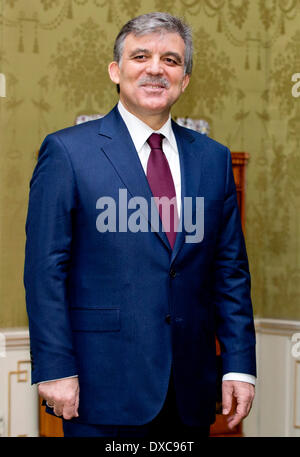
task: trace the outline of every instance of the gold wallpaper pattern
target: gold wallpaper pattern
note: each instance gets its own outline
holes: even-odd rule
[[[212,137],[236,151],[245,151],[251,154],[247,171],[246,238],[252,275],[252,296],[256,316],[292,319],[300,319],[300,251],[299,246],[300,158],[299,153],[300,131],[300,100],[291,96],[291,75],[300,71],[300,0],[134,0],[0,0],[0,71],[7,75],[7,97],[0,102],[0,327],[27,325],[22,277],[23,273],[25,235],[24,230],[28,196],[28,186],[40,144],[47,133],[73,124],[78,114],[106,113],[117,101],[117,93],[107,74],[107,66],[112,58],[113,42],[120,28],[128,19],[139,14],[160,10],[184,17],[193,28],[195,53],[193,74],[190,85],[182,98],[173,108],[173,115],[207,119],[210,124]]]

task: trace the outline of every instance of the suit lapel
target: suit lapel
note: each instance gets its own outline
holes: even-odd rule
[[[126,126],[116,106],[115,106],[111,112],[101,120],[101,125],[99,134],[107,138],[107,142],[101,148],[109,160],[132,197],[139,196],[144,198],[147,202],[149,211],[143,213],[151,226],[150,213],[152,193],[142,166],[133,142]],[[184,197],[193,197],[200,195],[201,175],[202,170],[201,163],[202,155],[196,147],[193,135],[172,120],[172,126],[175,136],[179,153],[181,174],[181,231],[178,232],[173,250],[171,250],[167,237],[163,230],[154,230],[171,253],[171,263],[174,261],[185,241],[186,232],[184,228],[184,222],[183,217],[185,204]],[[157,211],[155,204],[153,209]]]
[[[184,226],[185,197],[192,197],[194,202],[195,196],[200,196],[202,179],[201,178],[202,168],[201,163],[203,154],[196,145],[194,136],[187,130],[179,126],[176,122],[172,121],[172,125],[176,140],[180,159],[181,183],[181,214],[180,223],[181,231],[178,232],[177,235],[171,258],[171,263],[173,262],[184,244],[187,233]]]
[[[132,197],[143,197],[147,202],[148,208],[148,212],[141,210],[151,226],[151,211],[151,197],[153,197],[151,190],[133,142],[126,126],[116,106],[114,109],[108,115],[101,119],[100,135],[107,137],[107,141],[102,148],[103,151],[115,169],[124,185]],[[171,249],[166,234],[161,230],[155,231],[170,251]],[[158,212],[155,205],[153,210]]]

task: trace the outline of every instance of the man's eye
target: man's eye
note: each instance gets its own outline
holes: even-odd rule
[[[177,63],[174,59],[170,58],[166,58],[165,61],[168,63],[172,64],[177,65]]]
[[[147,57],[144,55],[137,55],[139,56],[135,56],[134,59],[138,60],[142,60]]]

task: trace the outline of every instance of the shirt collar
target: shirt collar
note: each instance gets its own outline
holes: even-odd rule
[[[118,105],[118,109],[128,129],[133,142],[138,153],[141,149],[149,137],[153,132],[158,133],[162,133],[166,139],[167,139],[174,150],[177,151],[177,146],[175,136],[172,127],[171,118],[171,114],[166,122],[159,130],[155,131],[149,126],[127,110],[119,99]]]

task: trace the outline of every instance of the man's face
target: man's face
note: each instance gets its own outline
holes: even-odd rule
[[[128,110],[142,119],[153,115],[168,116],[171,107],[176,101],[187,86],[189,81],[189,76],[184,74],[184,65],[185,45],[183,39],[176,33],[154,33],[138,37],[130,33],[125,39],[122,58],[119,66],[116,62],[112,62],[109,67],[110,76],[113,82],[120,85],[120,100]]]

